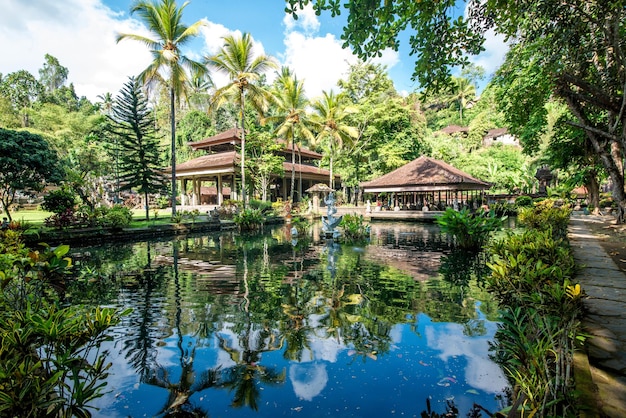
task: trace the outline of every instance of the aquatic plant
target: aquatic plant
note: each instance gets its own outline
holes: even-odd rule
[[[480,250],[488,239],[491,233],[501,228],[504,218],[497,218],[493,212],[479,212],[473,213],[466,209],[459,211],[449,208],[444,213],[436,218],[436,222],[441,228],[442,232],[449,234],[454,237],[455,243],[458,247],[467,250]]]

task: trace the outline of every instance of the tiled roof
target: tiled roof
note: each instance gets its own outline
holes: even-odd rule
[[[229,168],[233,167],[239,159],[235,151],[219,153],[202,156],[177,165],[176,166],[177,173],[196,170],[204,168],[219,169]],[[171,173],[171,168],[167,168],[166,171]]]
[[[214,173],[220,171],[224,173],[238,173],[240,159],[238,155],[234,150],[230,152],[219,153],[202,156],[176,165],[177,177],[193,174],[195,175],[204,170]],[[322,177],[329,177],[330,173],[329,170],[324,169],[314,166],[295,163],[295,172],[311,176],[315,178]],[[289,176],[292,170],[292,166],[291,162],[283,162],[285,177]],[[171,173],[171,167],[167,167],[164,172]],[[336,174],[334,178],[340,178]]]
[[[212,149],[216,151],[222,150],[228,146],[233,146],[241,143],[241,137],[242,129],[238,128],[232,128],[228,130],[196,142],[192,142],[187,144],[195,150]],[[306,158],[321,159],[323,155],[296,144],[296,152],[300,151],[301,156]],[[276,142],[282,144],[284,147],[283,153],[287,154],[291,154],[292,147],[290,142],[286,141],[283,139],[276,139]]]
[[[241,140],[241,132],[243,131],[239,128],[233,128],[210,137],[196,142],[188,143],[194,150],[210,148],[219,145],[234,143],[239,143]]]
[[[496,138],[503,135],[507,134],[508,132],[507,128],[495,128],[497,129],[492,129],[488,131],[486,135],[485,134],[484,139],[492,138]]]
[[[468,127],[463,127],[456,125],[450,125],[436,132],[438,133],[450,135],[456,133],[463,132],[461,133],[466,133],[470,130],[469,129]]]
[[[477,179],[462,171],[442,161],[423,156],[391,172],[376,179],[359,184],[364,188],[399,187],[432,186],[443,186],[460,185],[459,189],[463,189],[490,188],[489,184]]]

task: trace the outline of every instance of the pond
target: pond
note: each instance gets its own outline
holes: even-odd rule
[[[229,417],[323,416],[342,417],[418,416],[428,408],[442,414],[454,404],[464,417],[476,403],[493,412],[502,408],[507,381],[498,366],[489,359],[489,345],[497,328],[498,308],[480,281],[483,254],[471,257],[451,251],[448,242],[436,225],[373,223],[369,245],[341,245],[320,239],[317,226],[308,237],[290,237],[289,227],[279,226],[262,234],[242,235],[231,231],[164,240],[75,249],[74,260],[84,268],[99,272],[100,278],[82,281],[71,293],[71,302],[134,308],[112,332],[113,339],[104,347],[112,364],[105,395],[95,403],[94,417],[194,416]]]

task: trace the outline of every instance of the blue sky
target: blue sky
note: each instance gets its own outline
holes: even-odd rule
[[[77,93],[95,101],[98,95],[108,92],[116,94],[129,76],[137,74],[150,63],[150,55],[143,45],[130,41],[115,43],[116,33],[136,33],[142,30],[140,23],[128,13],[132,0],[0,0],[0,36],[4,49],[3,57],[0,61],[0,73],[6,74],[23,68],[37,77],[46,53],[53,55],[69,70],[69,81],[74,83]],[[304,80],[308,96],[315,97],[325,90],[335,89],[337,80],[345,77],[349,63],[355,63],[357,59],[349,50],[342,49],[340,38],[345,16],[333,19],[329,15],[315,16],[312,10],[305,10],[296,23],[284,14],[284,1],[277,0],[191,0],[184,12],[184,22],[190,24],[201,19],[206,20],[207,26],[185,53],[197,59],[216,52],[222,46],[222,37],[231,33],[251,33],[258,51],[275,57],[279,64],[291,67],[299,78]],[[406,44],[399,52],[387,51],[377,61],[386,66],[397,90],[403,93],[411,92],[419,87],[410,79],[415,60],[406,54]],[[506,49],[499,38],[490,36],[487,45],[487,52],[474,60],[491,74],[501,62]],[[218,86],[226,81],[216,77]]]

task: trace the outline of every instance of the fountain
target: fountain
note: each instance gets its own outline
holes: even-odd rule
[[[340,234],[336,228],[342,220],[342,216],[335,216],[337,210],[335,206],[335,200],[333,192],[330,192],[325,200],[327,207],[327,215],[322,217],[322,222],[323,226],[322,230],[326,237],[327,238],[338,238]]]

